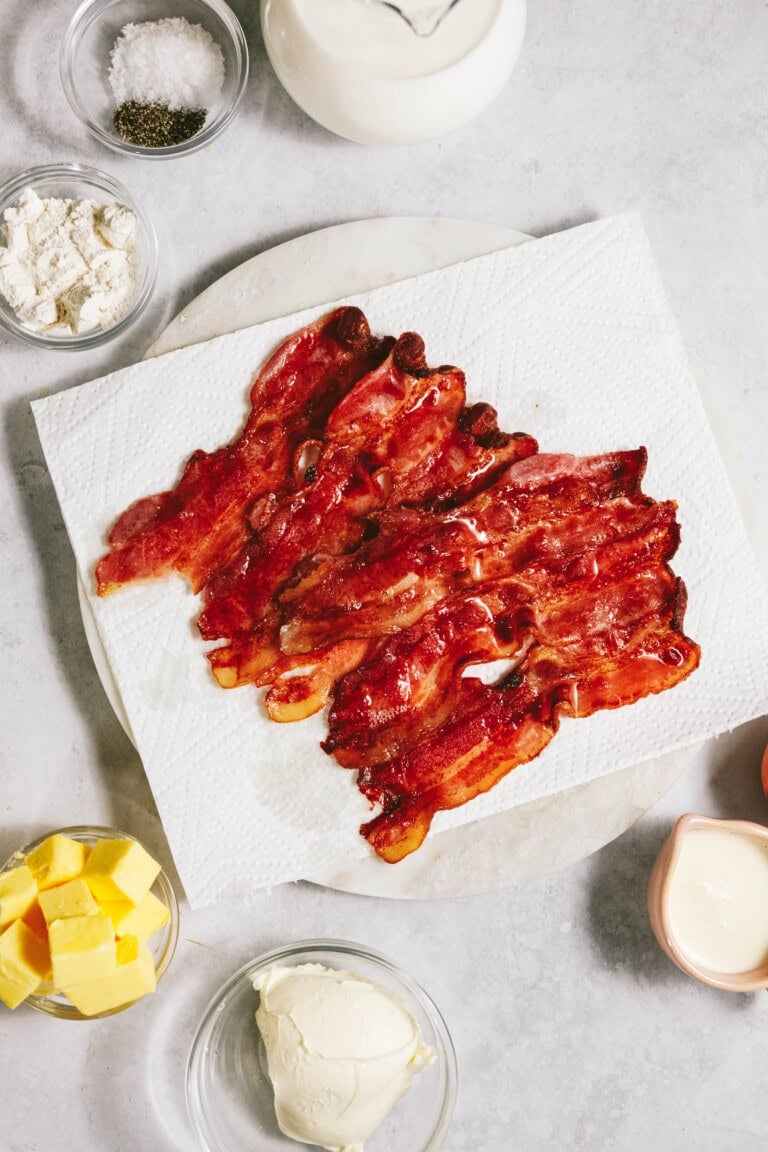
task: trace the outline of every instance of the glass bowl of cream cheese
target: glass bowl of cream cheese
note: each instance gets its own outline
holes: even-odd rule
[[[687,813],[678,820],[656,860],[649,883],[648,904],[651,926],[663,950],[683,972],[708,985],[726,991],[748,992],[768,988],[768,827],[748,821],[718,819]]]
[[[242,967],[217,991],[199,1026],[189,1055],[186,1090],[189,1116],[200,1147],[208,1152],[279,1152],[307,1145],[359,1149],[364,1141],[365,1152],[390,1152],[394,1148],[417,1152],[435,1152],[443,1143],[453,1114],[457,1088],[456,1055],[445,1021],[427,993],[390,958],[358,944],[340,940],[309,940],[273,950]]]
[[[151,222],[126,187],[108,174],[84,165],[63,162],[25,170],[0,187],[0,328],[29,344],[58,351],[81,351],[96,347],[124,333],[146,309],[155,288],[158,266],[157,240]]]

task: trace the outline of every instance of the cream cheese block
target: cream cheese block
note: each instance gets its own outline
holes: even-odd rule
[[[332,1152],[362,1152],[363,1146],[399,1098],[407,1092],[414,1076],[435,1059],[434,1051],[422,1043],[418,1024],[402,1000],[387,987],[368,982],[352,973],[313,963],[290,967],[274,966],[254,981],[261,997],[255,1018],[265,1044],[279,1127],[289,1138],[320,1146]]]

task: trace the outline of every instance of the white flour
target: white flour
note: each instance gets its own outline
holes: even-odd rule
[[[111,327],[128,311],[136,294],[140,266],[136,244],[137,218],[125,205],[99,203],[91,200],[41,199],[28,187],[14,205],[4,211],[1,231],[0,262],[0,292],[24,326],[34,331],[65,335],[82,334]]]

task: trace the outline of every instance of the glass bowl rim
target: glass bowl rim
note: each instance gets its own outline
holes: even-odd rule
[[[0,867],[0,874],[18,865],[21,857],[25,857],[53,835],[61,834],[82,842],[88,839],[125,839],[133,841],[149,852],[141,840],[134,835],[112,826],[90,825],[73,825],[50,830],[15,851]],[[170,912],[170,919],[166,928],[167,939],[161,955],[156,964],[156,979],[158,983],[168,968],[175,953],[179,937],[180,917],[178,898],[170,878],[162,867],[155,881],[160,886],[162,897]],[[73,1005],[52,1000],[49,995],[32,993],[23,1002],[34,1010],[60,1019],[80,1021],[98,1020],[117,1014],[131,1007],[136,1001],[86,1017]]]
[[[199,1145],[208,1152],[214,1152],[206,1137],[200,1121],[204,1113],[200,1099],[199,1082],[205,1048],[203,1039],[222,1002],[247,977],[251,977],[256,971],[276,962],[310,953],[324,952],[342,957],[357,957],[370,962],[396,978],[428,1017],[438,1042],[438,1058],[445,1068],[445,1085],[439,1118],[423,1152],[436,1152],[441,1147],[453,1117],[458,1089],[458,1067],[455,1046],[442,1013],[425,989],[391,958],[378,950],[346,939],[330,938],[315,938],[277,947],[245,963],[219,987],[206,1007],[193,1037],[187,1062],[185,1089],[188,1116]]]
[[[113,326],[82,335],[52,337],[32,331],[3,309],[0,309],[0,327],[29,344],[57,351],[81,351],[102,345],[127,330],[144,311],[155,290],[158,271],[158,244],[155,229],[140,203],[120,181],[104,172],[91,166],[75,162],[60,162],[42,165],[23,170],[11,177],[0,186],[0,214],[28,187],[35,187],[48,182],[78,182],[108,194],[131,209],[136,215],[144,234],[146,253],[138,293],[128,312]]]
[[[209,9],[227,30],[236,63],[236,81],[234,94],[228,105],[222,109],[212,122],[187,140],[171,146],[156,148],[132,144],[106,131],[90,117],[80,96],[75,75],[75,57],[81,38],[106,10],[117,4],[121,0],[82,0],[71,19],[62,39],[59,57],[60,78],[65,95],[72,110],[87,130],[103,144],[118,153],[143,159],[162,160],[192,154],[206,147],[223,132],[237,113],[243,98],[249,75],[249,55],[246,37],[238,17],[224,0],[196,0],[201,6]]]

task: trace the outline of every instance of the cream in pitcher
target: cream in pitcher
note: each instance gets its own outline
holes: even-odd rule
[[[679,947],[693,960],[705,967],[725,973],[745,972],[759,967],[768,961],[768,843],[756,837],[714,827],[704,827],[690,831],[684,837],[669,889],[669,915]]]
[[[498,94],[512,71],[520,51],[525,28],[525,0],[455,0],[454,4],[407,0],[395,5],[371,0],[262,0],[261,13],[264,38],[274,70],[291,96],[311,117],[338,134],[363,143],[412,144],[444,134],[471,120]]]
[[[690,814],[681,817],[655,863],[649,886],[649,909],[652,926],[661,946],[681,969],[706,983],[728,990],[745,991],[768,987],[768,829],[751,822],[721,820]]]

